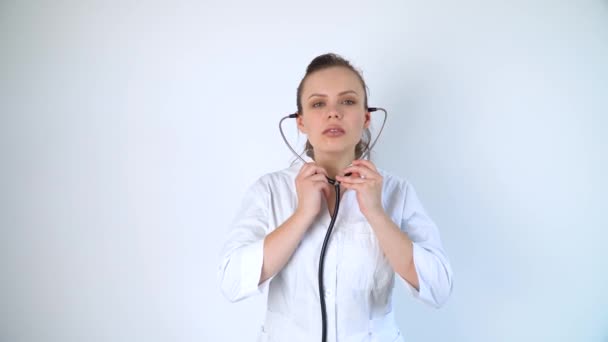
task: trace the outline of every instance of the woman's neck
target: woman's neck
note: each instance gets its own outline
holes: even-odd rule
[[[328,174],[329,178],[333,179],[344,169],[351,164],[354,159],[354,153],[350,154],[331,154],[315,153],[315,163],[325,169]]]

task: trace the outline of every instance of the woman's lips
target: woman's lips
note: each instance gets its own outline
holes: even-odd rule
[[[323,131],[323,135],[329,136],[332,137],[336,137],[341,136],[345,134],[345,132],[342,128],[338,127],[332,127]]]

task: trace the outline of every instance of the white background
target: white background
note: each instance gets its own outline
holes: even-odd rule
[[[120,1],[0,2],[0,211],[0,341],[254,341],[264,314],[262,295],[233,305],[220,294],[216,277],[220,249],[245,189],[262,174],[287,167],[292,159],[276,128],[281,116],[295,111],[295,90],[309,60],[328,51],[340,53],[362,69],[371,91],[370,104],[387,108],[390,116],[373,158],[379,167],[411,180],[432,218],[437,222],[455,274],[455,289],[445,308],[434,310],[410,298],[403,287],[397,286],[394,297],[398,323],[408,341],[608,341],[608,206],[605,195],[608,190],[608,1],[392,1],[365,2],[277,1]],[[303,142],[292,121],[285,126],[294,141]]]

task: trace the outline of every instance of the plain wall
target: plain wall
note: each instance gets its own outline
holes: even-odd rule
[[[398,323],[407,341],[608,341],[607,157],[608,143],[608,1],[399,1],[370,2],[202,1],[122,1],[0,2],[0,310],[0,341],[33,341],[255,341],[265,308],[263,295],[231,305],[220,293],[216,276],[220,250],[244,190],[263,174],[287,167],[293,158],[277,132],[279,118],[295,111],[295,90],[309,60],[329,50],[344,55],[362,70],[371,91],[369,104],[389,110],[388,123],[373,156],[377,165],[412,182],[428,212],[437,224],[455,273],[454,291],[446,306],[437,311],[411,298],[400,284],[393,293]],[[286,132],[299,147],[304,141],[292,122],[285,123]]]

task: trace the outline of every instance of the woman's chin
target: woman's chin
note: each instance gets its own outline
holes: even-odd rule
[[[354,156],[355,147],[353,146],[345,146],[339,147],[335,147],[315,148],[315,152],[316,154],[320,154],[334,156],[341,156],[347,154],[353,154]]]

